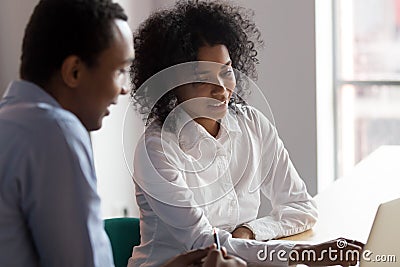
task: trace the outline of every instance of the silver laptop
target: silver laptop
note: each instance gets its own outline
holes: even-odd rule
[[[390,267],[395,266],[400,266],[400,198],[392,201],[381,204],[378,209],[368,239],[361,256],[360,265],[361,267],[384,266]]]

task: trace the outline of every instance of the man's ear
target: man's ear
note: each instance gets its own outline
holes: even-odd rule
[[[84,64],[82,60],[78,57],[74,55],[71,55],[64,59],[63,63],[61,67],[61,76],[65,84],[69,87],[74,88],[78,86],[80,82],[80,77],[81,77],[84,66]]]

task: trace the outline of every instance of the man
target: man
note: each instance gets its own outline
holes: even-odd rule
[[[126,94],[129,69],[134,56],[132,34],[127,22],[127,17],[122,8],[109,0],[41,0],[35,9],[26,28],[23,41],[20,72],[21,80],[12,82],[0,103],[0,266],[69,266],[113,266],[111,247],[103,227],[103,221],[100,216],[100,200],[97,193],[91,146],[88,132],[101,128],[103,118],[109,114],[108,106],[117,103],[118,96]],[[166,266],[186,266],[204,259],[205,266],[245,266],[244,262],[212,248],[206,248],[179,255],[166,264]]]
[[[101,128],[103,118],[109,114],[108,106],[117,103],[118,96],[129,92],[125,84],[134,54],[132,34],[127,22],[127,17],[122,8],[109,0],[42,0],[36,7],[26,28],[23,42],[20,71],[21,81],[12,81],[0,104],[0,266],[113,266],[111,247],[103,227],[103,221],[100,216],[100,200],[97,193],[91,146],[88,132]]]

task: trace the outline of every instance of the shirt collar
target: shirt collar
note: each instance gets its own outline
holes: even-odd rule
[[[35,84],[24,80],[20,80],[18,81],[14,81],[10,83],[3,97],[2,102],[4,101],[11,102],[9,101],[16,102],[39,102],[46,103],[53,106],[57,107],[61,107],[60,105],[54,98],[41,88]]]
[[[205,138],[214,138],[207,132],[205,128],[192,119],[189,114],[182,109],[179,113],[179,115],[175,115],[176,122],[175,133],[178,138],[178,142],[181,148],[184,148],[185,150],[193,148],[199,141]],[[217,136],[217,139],[221,137],[226,134],[232,136],[238,135],[239,137],[242,133],[234,110],[228,109],[227,114],[221,119],[220,123],[222,127],[220,127],[220,131]]]
[[[234,133],[241,135],[242,133],[241,129],[239,125],[237,116],[238,116],[234,110],[230,108],[229,108],[227,113],[226,116],[223,117],[221,121],[221,126],[222,124],[223,128],[227,130],[229,134]]]

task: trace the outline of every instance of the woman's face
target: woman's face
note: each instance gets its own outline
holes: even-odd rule
[[[219,63],[213,64],[199,62],[199,72],[196,74],[199,81],[198,83],[184,85],[177,88],[176,93],[179,103],[191,117],[206,128],[215,126],[218,120],[222,118],[226,115],[228,109],[228,105],[232,92],[236,85],[236,83],[231,61],[228,50],[225,45],[218,44],[213,46],[203,46],[199,48],[197,59],[199,61]]]

